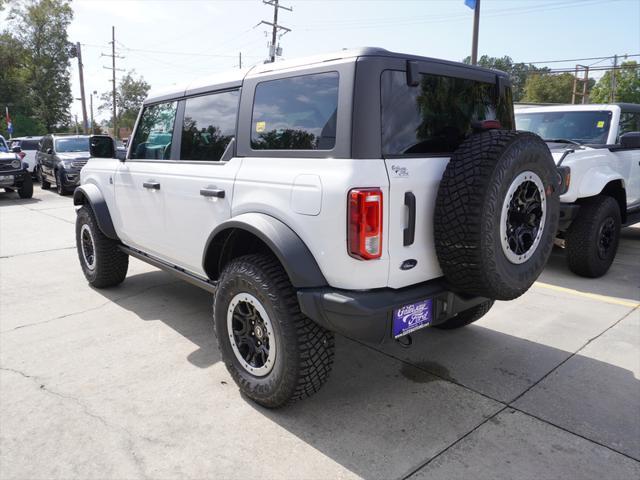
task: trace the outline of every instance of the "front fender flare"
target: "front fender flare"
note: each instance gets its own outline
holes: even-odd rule
[[[208,271],[207,265],[219,265],[229,233],[235,230],[243,230],[253,235],[262,241],[273,253],[283,266],[293,286],[297,288],[305,288],[325,286],[327,282],[310,250],[295,232],[280,220],[265,214],[257,213],[245,213],[232,218],[217,226],[210,235],[205,246],[202,262],[203,268],[212,279],[217,279],[217,272]],[[214,262],[207,262],[208,255],[213,255]]]
[[[77,187],[74,192],[73,199],[74,205],[84,205],[88,203],[92,210],[97,220],[98,226],[104,235],[111,239],[118,240],[118,238],[106,202],[102,193],[95,184],[86,184]]]

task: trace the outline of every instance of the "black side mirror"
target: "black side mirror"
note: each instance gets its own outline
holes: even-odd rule
[[[115,148],[115,144],[113,139],[109,136],[105,135],[92,135],[89,140],[90,146],[90,156],[96,158],[116,158]]]
[[[15,153],[20,153],[21,151],[21,150],[20,146],[16,146],[12,147],[12,152]]]
[[[620,143],[623,148],[640,148],[640,132],[629,132],[620,136]]]
[[[53,150],[52,148],[48,148],[46,151],[47,154],[53,154]]]

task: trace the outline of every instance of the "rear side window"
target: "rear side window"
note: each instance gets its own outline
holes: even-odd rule
[[[251,147],[257,150],[332,150],[335,145],[339,76],[337,72],[328,72],[269,81],[258,84],[256,88],[251,128]]]
[[[184,119],[182,129],[181,152],[180,159],[187,160],[219,161],[228,145],[235,135],[237,114],[239,98],[239,91],[231,91],[186,99]]]
[[[620,136],[626,133],[633,132],[640,132],[640,112],[622,112],[620,118],[619,124],[618,141]]]
[[[177,102],[161,103],[145,107],[134,136],[131,148],[131,158],[136,159],[170,159],[173,131],[175,119]]]
[[[382,146],[384,155],[437,154],[451,154],[471,132],[473,123],[485,120],[498,120],[504,128],[513,129],[513,119],[510,89],[506,88],[506,94],[497,101],[495,84],[462,78],[425,74],[421,75],[420,85],[415,87],[408,86],[405,72],[388,70],[383,72],[381,79],[382,125]]]

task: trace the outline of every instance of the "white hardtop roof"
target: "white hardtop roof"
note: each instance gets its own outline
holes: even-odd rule
[[[622,104],[615,104],[569,104],[559,105],[537,106],[514,106],[515,113],[533,113],[579,111],[591,111],[614,110],[618,109],[624,106],[629,106],[634,110],[638,109],[640,112],[640,105]]]

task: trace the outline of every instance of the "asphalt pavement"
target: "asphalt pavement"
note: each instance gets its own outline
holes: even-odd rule
[[[543,275],[530,291],[513,302],[498,302],[488,315],[472,326],[455,331],[421,330],[408,350],[395,343],[368,345],[338,336],[333,374],[320,393],[287,409],[267,410],[243,397],[222,364],[213,333],[210,294],[132,258],[126,282],[115,288],[97,291],[88,286],[79,267],[74,238],[75,211],[71,199],[36,187],[33,200],[20,200],[15,193],[0,193],[0,479],[324,479],[347,478],[386,479],[640,479],[640,226],[624,229],[619,253],[610,272],[601,279],[580,279],[567,270],[561,249],[555,250]]]

